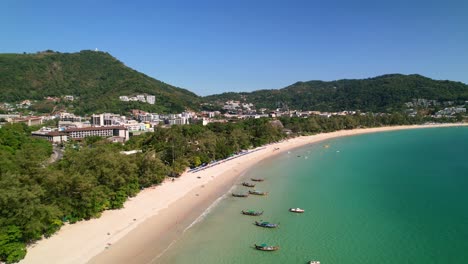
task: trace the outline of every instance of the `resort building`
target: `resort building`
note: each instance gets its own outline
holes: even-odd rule
[[[120,126],[109,126],[107,127],[93,127],[73,128],[69,128],[65,130],[61,131],[53,131],[49,128],[42,128],[41,130],[32,132],[32,136],[36,138],[40,138],[45,139],[52,143],[60,143],[65,142],[71,139],[80,140],[87,137],[92,136],[98,136],[102,137],[111,138],[113,142],[126,142],[129,138],[129,133],[127,128]]]
[[[78,128],[74,128],[68,129],[64,131],[68,136],[69,138],[79,140],[90,136],[111,137],[115,136],[118,137],[122,137],[126,142],[129,138],[129,134],[127,128],[120,126],[108,126],[106,127],[92,127]]]
[[[38,131],[32,132],[32,137],[37,138],[43,139],[47,140],[52,143],[62,143],[68,141],[68,137],[66,133],[61,132],[57,131],[40,131],[42,130]]]

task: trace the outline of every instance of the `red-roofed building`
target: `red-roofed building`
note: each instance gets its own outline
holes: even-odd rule
[[[36,132],[32,132],[32,137],[36,138],[45,139],[52,143],[62,143],[68,141],[68,137],[66,133],[56,131],[48,132],[38,131],[34,131]]]

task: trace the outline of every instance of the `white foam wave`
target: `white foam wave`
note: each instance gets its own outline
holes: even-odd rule
[[[187,227],[184,229],[183,233],[187,231],[189,229],[196,224],[200,222],[216,207],[225,196],[226,198],[226,194],[224,194],[213,202],[204,212]]]

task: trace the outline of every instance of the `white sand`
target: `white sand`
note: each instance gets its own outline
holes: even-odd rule
[[[297,147],[331,138],[385,131],[420,128],[468,125],[468,124],[444,124],[442,125],[402,126],[347,130],[296,138],[266,146],[257,151],[217,165],[195,173],[187,172],[174,182],[168,181],[159,186],[146,189],[126,202],[123,209],[104,212],[100,218],[87,221],[82,221],[72,225],[66,225],[56,234],[50,238],[39,241],[34,245],[29,246],[26,258],[19,263],[55,263],[70,264],[91,262],[96,263],[128,263],[129,258],[138,255],[141,259],[133,259],[132,263],[148,263],[156,253],[152,251],[146,253],[137,242],[145,241],[144,237],[151,231],[154,239],[163,238],[174,228],[173,223],[185,215],[180,216],[180,211],[171,209],[184,208],[184,212],[193,208],[198,208],[197,214],[207,208],[209,204],[217,199],[219,190],[227,185],[231,185],[244,171],[261,160]],[[159,251],[167,247],[171,241],[163,241],[159,239]],[[150,229],[155,225],[160,225],[159,229]],[[147,219],[148,223],[143,224]],[[168,208],[172,210],[163,210]]]

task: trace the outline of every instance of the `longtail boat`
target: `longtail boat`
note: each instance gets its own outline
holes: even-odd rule
[[[232,193],[232,196],[235,197],[248,197],[249,195],[249,193]]]
[[[303,213],[306,211],[304,209],[298,208],[290,208],[289,210],[290,212],[299,213]]]
[[[263,192],[255,190],[251,191],[249,191],[249,194],[255,195],[259,195],[263,196],[268,194],[268,192]]]
[[[242,214],[246,215],[255,216],[259,216],[263,214],[263,211],[246,210],[242,210]]]
[[[276,228],[280,225],[279,224],[269,223],[271,222],[267,222],[260,220],[262,221],[255,221],[255,225],[262,227],[269,228]]]
[[[255,184],[246,182],[243,182],[242,185],[248,187],[255,187]]]
[[[267,251],[274,251],[279,250],[279,246],[268,246],[267,244],[263,244],[259,245],[255,244],[255,248],[258,250]]]
[[[320,264],[320,261],[309,261],[308,264]]]
[[[263,178],[251,178],[252,181],[261,182],[265,181],[264,180]]]

